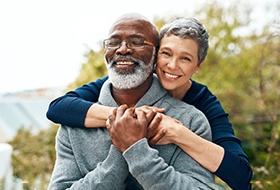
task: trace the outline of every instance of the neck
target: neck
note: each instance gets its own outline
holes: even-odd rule
[[[171,90],[168,91],[169,95],[177,99],[182,100],[187,92],[190,88],[192,84],[191,80],[188,81],[188,82],[181,86],[175,89]]]
[[[129,107],[133,107],[144,95],[148,90],[151,85],[152,81],[152,75],[150,75],[145,81],[144,83],[139,86],[135,88],[129,89],[118,89],[113,87],[112,89],[112,93],[115,100],[118,105],[122,105],[125,104]]]

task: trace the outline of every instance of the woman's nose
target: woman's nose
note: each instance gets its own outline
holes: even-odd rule
[[[172,59],[170,60],[169,61],[167,65],[168,67],[169,68],[173,70],[177,68],[177,65],[176,60]]]

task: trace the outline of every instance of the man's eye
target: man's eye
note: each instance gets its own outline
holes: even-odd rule
[[[120,41],[118,40],[110,40],[108,44],[109,45],[119,45],[120,43]]]
[[[143,40],[142,40],[138,38],[134,38],[130,40],[130,43],[133,45],[143,45]]]

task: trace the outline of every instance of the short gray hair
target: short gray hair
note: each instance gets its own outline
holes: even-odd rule
[[[198,45],[198,65],[204,60],[207,54],[209,46],[208,41],[209,35],[206,29],[198,20],[194,18],[179,17],[173,20],[172,20],[164,25],[160,30],[159,38],[161,43],[162,38],[165,36],[169,36],[173,34],[182,38],[190,38],[196,41]]]

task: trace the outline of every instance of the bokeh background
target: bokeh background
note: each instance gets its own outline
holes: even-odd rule
[[[279,141],[280,123],[280,0],[255,0],[249,1],[234,0],[230,1],[214,0],[201,0],[191,1],[175,0],[171,2],[142,0],[138,2],[105,0],[101,1],[80,0],[80,1],[69,0],[53,1],[11,0],[9,1],[0,1],[0,66],[0,143],[11,145],[12,149],[10,161],[7,157],[5,166],[12,165],[2,176],[0,171],[0,189],[7,189],[13,187],[19,189],[46,189],[51,174],[55,159],[54,141],[58,125],[46,120],[45,115],[49,102],[56,97],[85,83],[89,82],[106,75],[106,68],[104,63],[102,41],[107,36],[107,32],[114,19],[125,13],[132,12],[139,12],[154,22],[159,29],[164,23],[177,16],[195,17],[205,25],[210,34],[210,46],[208,55],[202,69],[193,79],[208,86],[211,91],[218,97],[229,116],[236,134],[242,141],[243,148],[250,160],[254,173],[252,183],[253,189],[280,189],[280,145]],[[225,189],[229,189],[224,183],[217,178],[217,182]],[[6,182],[12,179],[13,185],[7,186]]]

